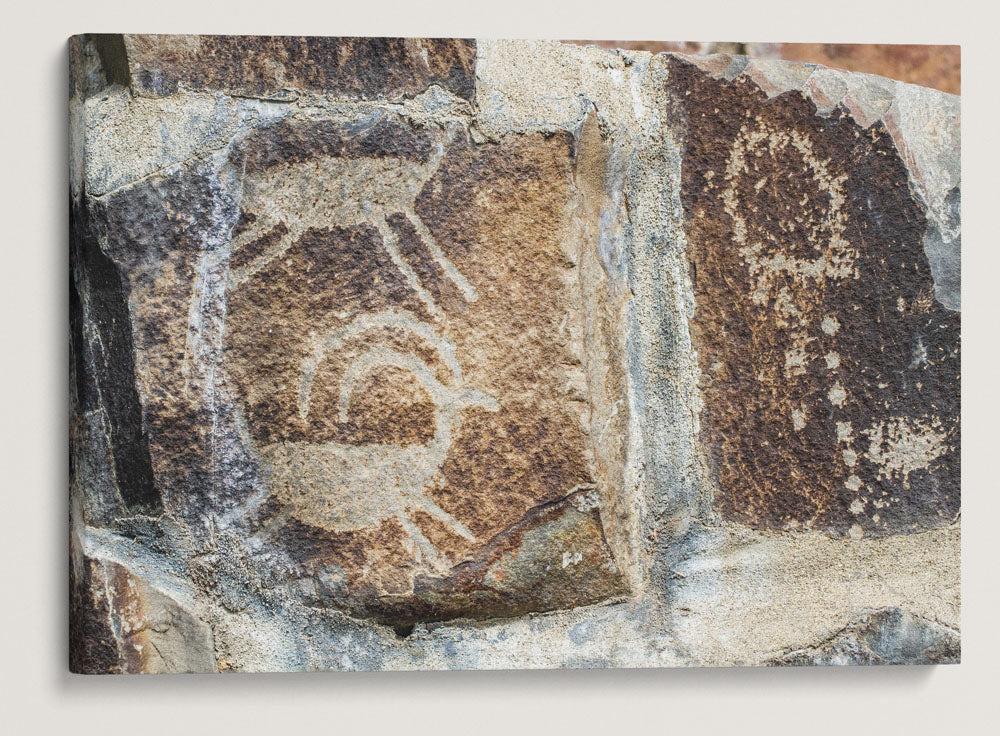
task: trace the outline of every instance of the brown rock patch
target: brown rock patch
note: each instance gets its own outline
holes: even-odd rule
[[[770,100],[750,81],[718,82],[679,58],[669,60],[675,119],[682,119],[685,145],[682,198],[696,300],[694,327],[703,379],[705,435],[719,479],[718,506],[726,515],[756,527],[787,528],[805,525],[840,532],[887,534],[949,523],[959,509],[959,316],[934,301],[932,276],[921,243],[927,220],[908,188],[907,171],[882,123],[863,129],[841,111],[823,119],[800,93],[786,93]]]
[[[142,93],[157,95],[173,94],[180,88],[197,91],[223,91],[242,95],[281,98],[283,90],[306,90],[366,98],[393,98],[418,94],[434,83],[466,99],[471,99],[474,91],[475,41],[460,39],[371,38],[322,37],[126,35],[124,40],[132,86]]]

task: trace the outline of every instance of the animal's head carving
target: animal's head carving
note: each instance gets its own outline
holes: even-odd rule
[[[338,421],[346,424],[351,397],[363,378],[374,369],[381,366],[394,366],[411,374],[429,394],[435,406],[436,427],[434,444],[439,452],[446,452],[450,439],[450,432],[463,408],[476,406],[491,411],[497,411],[499,407],[495,399],[481,391],[464,385],[461,368],[456,358],[454,345],[440,335],[429,325],[420,321],[411,313],[399,310],[388,310],[376,314],[362,315],[346,326],[332,330],[318,340],[310,357],[303,363],[298,404],[299,418],[305,422],[309,417],[313,387],[319,366],[329,353],[335,353],[350,339],[377,328],[388,328],[407,331],[433,347],[447,370],[448,380],[443,383],[423,358],[378,344],[371,346],[351,360],[342,373],[339,386]]]

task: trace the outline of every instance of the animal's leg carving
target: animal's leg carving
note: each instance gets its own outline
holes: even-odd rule
[[[458,287],[466,300],[471,302],[476,301],[478,296],[476,290],[445,255],[429,230],[418,215],[412,212],[404,212],[405,216],[414,227],[431,252],[433,258],[441,267],[450,280]]]
[[[230,252],[234,255],[247,246],[261,237],[273,228],[277,226],[278,222],[272,217],[265,215],[259,215],[253,224],[236,237],[231,239]]]
[[[286,226],[286,231],[277,241],[272,244],[259,256],[243,267],[230,272],[230,283],[232,287],[236,287],[247,281],[274,260],[282,256],[303,233],[297,225]],[[262,224],[243,234],[233,241],[232,250],[234,254],[240,249],[247,246],[265,236],[281,223],[268,217]]]
[[[422,558],[429,562],[436,571],[445,571],[451,566],[438,553],[433,545],[420,530],[418,526],[408,517],[404,509],[396,517],[403,527],[409,541],[412,545],[416,561],[420,562]]]
[[[476,537],[466,526],[442,509],[435,503],[425,496],[421,496],[419,503],[420,509],[446,524],[451,530],[471,541],[476,541]]]
[[[424,303],[432,317],[442,318],[443,314],[428,291],[422,286],[416,274],[400,252],[395,234],[384,219],[379,219],[376,224],[382,238],[384,247],[390,258],[403,275],[408,284],[416,293],[419,299]]]

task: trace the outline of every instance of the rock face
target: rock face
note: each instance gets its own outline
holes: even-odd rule
[[[915,44],[828,44],[802,43],[749,43],[744,45],[744,53],[752,56],[818,63],[826,66],[874,74],[929,87],[953,94],[961,94],[961,54],[959,45],[943,46]]]
[[[932,88],[953,94],[961,94],[961,52],[959,46],[920,44],[849,44],[721,42],[617,41],[597,41],[575,40],[567,43],[601,46],[605,48],[647,51],[653,53],[670,52],[693,55],[738,54],[760,59],[779,59],[812,63],[834,68],[877,75]]]
[[[725,515],[757,527],[784,528],[809,527],[880,534],[949,523],[959,511],[959,315],[934,298],[935,282],[923,243],[928,221],[909,187],[906,170],[883,120],[864,127],[841,109],[821,118],[806,95],[782,95],[772,99],[750,79],[718,80],[691,64],[676,58],[668,63],[679,103],[674,117],[689,121],[682,131],[684,156],[698,164],[682,168],[682,200],[696,308],[691,324],[699,355],[706,420],[705,439],[716,463],[720,493],[716,501]]]
[[[960,644],[956,634],[931,622],[908,614],[896,607],[866,614],[821,644],[806,650],[791,652],[772,663],[780,665],[814,665],[932,664],[944,661],[957,661],[960,656]]]
[[[959,227],[958,99],[932,90],[806,65],[732,57],[612,52],[542,42],[248,37],[82,36],[71,38],[71,669],[82,672],[629,666],[957,661],[959,598]]]

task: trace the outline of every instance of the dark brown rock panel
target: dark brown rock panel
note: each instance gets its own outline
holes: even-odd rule
[[[85,200],[73,224],[85,223],[96,243],[91,246],[94,262],[102,265],[108,279],[96,281],[86,259],[77,255],[77,281],[84,303],[96,306],[100,284],[111,283],[116,273],[120,281],[117,312],[104,306],[100,320],[112,315],[122,333],[96,342],[123,352],[116,364],[133,368],[131,374],[121,369],[109,377],[112,388],[101,395],[105,412],[135,390],[138,400],[112,418],[113,431],[126,432],[136,446],[148,441],[148,455],[155,494],[148,494],[171,514],[183,516],[202,529],[210,497],[218,499],[212,431],[218,426],[206,393],[211,391],[212,371],[203,364],[213,359],[212,331],[224,307],[206,296],[212,287],[212,251],[235,220],[235,210],[226,202],[216,174],[200,169],[183,168],[164,176],[151,178],[103,197]],[[120,489],[126,501],[143,486],[133,485]],[[107,363],[97,361],[87,374],[99,376]],[[124,454],[134,466],[144,455],[131,450]]]
[[[117,265],[101,250],[88,211],[75,206],[71,222],[71,247],[75,273],[71,279],[72,306],[71,319],[75,398],[82,413],[97,412],[100,424],[106,433],[111,456],[113,484],[122,502],[128,510],[152,512],[158,509],[162,501],[153,477],[148,438],[137,391],[132,328],[128,307],[129,287]]]
[[[394,98],[419,94],[434,84],[470,101],[474,93],[475,41],[460,39],[368,38],[324,37],[126,35],[124,39],[130,82],[141,94],[168,95],[182,89],[194,91],[221,91],[239,95],[280,98],[289,97],[288,90],[301,90],[364,98]]]
[[[907,170],[881,121],[863,129],[841,109],[824,118],[800,92],[785,93],[770,99],[750,80],[719,81],[676,57],[668,62],[673,114],[683,139],[682,195],[696,307],[693,325],[704,393],[703,429],[718,481],[717,507],[727,516],[759,528],[813,527],[844,533],[891,534],[950,523],[959,509],[960,399],[959,316],[935,301],[933,278],[921,243],[928,221],[908,185]]]
[[[117,674],[122,671],[117,643],[109,615],[109,603],[101,587],[102,580],[95,581],[95,576],[100,576],[99,563],[81,555],[75,559],[71,558],[69,568],[69,667],[71,672],[82,674]]]

